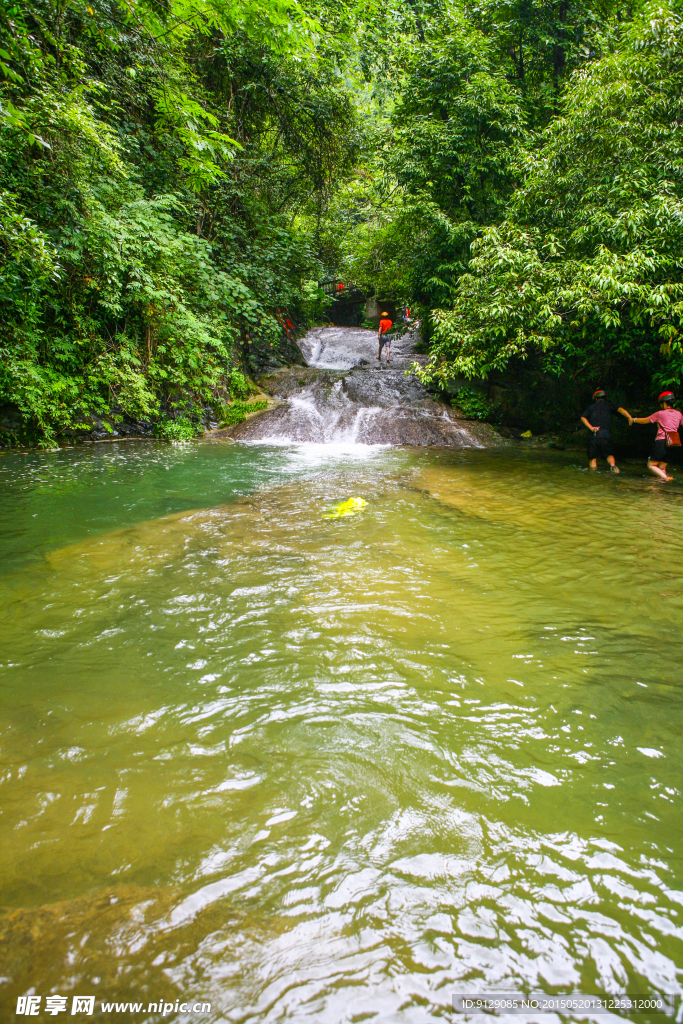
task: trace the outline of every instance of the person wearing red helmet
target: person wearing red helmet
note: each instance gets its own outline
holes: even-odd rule
[[[386,346],[386,361],[388,366],[390,360],[391,338],[391,331],[393,324],[386,311],[382,313],[379,325],[378,332],[379,352],[376,358],[381,362],[382,347]]]
[[[634,422],[641,424],[657,423],[658,428],[647,464],[651,473],[667,482],[671,482],[674,478],[667,474],[668,455],[667,450],[681,445],[679,430],[683,422],[683,414],[673,407],[675,400],[673,393],[668,390],[661,393],[657,398],[661,409],[647,417],[634,418]]]
[[[622,415],[629,421],[629,425],[633,424],[633,419],[627,410],[608,400],[605,391],[600,388],[593,393],[592,403],[585,411],[581,418],[581,422],[590,430],[592,435],[588,442],[588,451],[589,467],[593,470],[597,469],[597,456],[605,457],[613,473],[619,473],[614,456],[611,436],[612,432],[612,413],[618,413]]]

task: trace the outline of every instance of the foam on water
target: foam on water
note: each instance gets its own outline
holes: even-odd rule
[[[361,462],[376,458],[390,446],[385,444],[369,444],[351,441],[307,442],[294,443],[287,438],[279,437],[266,437],[261,440],[241,442],[259,449],[270,447],[283,450],[287,458],[287,470],[297,473],[304,469],[332,467],[341,462]]]
[[[484,446],[487,428],[459,420],[449,408],[432,397],[409,370],[415,357],[412,335],[405,335],[394,341],[391,366],[376,364],[377,339],[372,331],[348,328],[321,328],[308,333],[300,344],[310,366],[320,372],[292,386],[292,376],[296,381],[296,373],[268,378],[268,386],[282,404],[232,429],[230,435],[239,440],[296,443],[438,446],[463,448]]]
[[[324,369],[334,369],[347,370],[362,363],[370,365],[375,364],[378,347],[376,332],[360,328],[337,327],[313,328],[299,342],[299,346],[306,361],[309,366]],[[405,347],[405,342],[396,347]],[[394,358],[398,358],[397,351]]]

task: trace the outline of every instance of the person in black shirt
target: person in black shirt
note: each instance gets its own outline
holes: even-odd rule
[[[604,390],[598,388],[592,396],[592,403],[585,411],[581,418],[581,422],[592,432],[588,442],[588,453],[589,465],[591,469],[596,469],[598,456],[605,457],[610,466],[612,472],[618,473],[613,452],[611,436],[612,430],[612,414],[619,413],[629,421],[629,425],[633,425],[633,418],[627,410],[608,400]]]

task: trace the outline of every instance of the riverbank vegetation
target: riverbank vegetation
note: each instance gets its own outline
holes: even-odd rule
[[[304,282],[318,277],[317,229],[336,181],[353,165],[358,147],[355,110],[349,90],[342,87],[333,16],[323,29],[316,10],[305,10],[294,0],[251,0],[244,5],[179,0],[175,3],[40,0],[4,7],[0,21],[0,248],[3,254],[0,281],[0,392],[6,436],[32,432],[49,440],[91,429],[94,416],[109,433],[125,422],[151,424],[177,415],[195,422],[208,402],[216,419],[220,403],[244,396],[233,369],[254,370],[279,351],[285,359],[296,323],[316,315],[317,289]]]
[[[284,0],[135,2],[41,0],[4,6],[0,15],[0,422],[5,438],[76,436],[96,419],[106,432],[134,422],[163,433],[177,418],[190,425],[228,415],[225,404],[247,397],[239,377],[292,358],[294,331],[325,316],[317,281],[334,274],[407,305],[421,315],[431,351],[423,376],[446,388],[455,377],[486,383],[488,407],[516,379],[524,389],[572,396],[577,382],[607,380],[627,389],[678,385],[683,375],[681,247],[683,27],[678,6],[609,0],[397,0],[391,7]]]
[[[422,377],[446,388],[457,375],[482,383],[487,399],[513,415],[519,406],[527,423],[535,408],[544,422],[575,418],[578,401],[601,381],[637,399],[680,382],[683,372],[681,255],[683,31],[679,5],[559,0],[483,0],[424,7],[412,37],[395,49],[393,103],[383,120],[384,135],[375,151],[369,186],[362,190],[363,223],[346,238],[347,263],[361,280],[386,294],[392,287],[420,315],[430,337],[430,361]]]

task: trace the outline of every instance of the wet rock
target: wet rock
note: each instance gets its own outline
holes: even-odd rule
[[[307,365],[321,369],[350,369],[355,366],[368,365],[372,367],[378,365],[376,360],[378,345],[376,331],[357,327],[337,327],[313,328],[297,343]],[[424,363],[426,357],[417,353],[415,346],[421,339],[417,331],[408,331],[403,333],[396,333],[393,338],[391,348],[391,364],[394,368],[405,369],[415,362]],[[381,366],[385,365],[384,355]]]
[[[99,442],[113,440],[117,438],[142,437],[153,436],[153,425],[151,421],[143,420],[136,421],[124,415],[122,411],[114,408],[110,415],[102,416],[94,412],[79,413],[77,419],[68,427],[61,431],[59,439],[80,442]]]
[[[307,374],[287,372],[262,379],[261,384],[267,387],[270,393],[283,400],[280,405],[231,428],[225,433],[236,439],[249,440],[331,443],[354,443],[452,447],[486,447],[501,441],[487,424],[464,423],[447,407],[433,398],[414,376],[406,376],[403,370],[391,369],[380,372],[356,367],[349,371],[309,369]]]
[[[407,333],[396,338],[393,344],[390,366],[376,360],[377,342],[375,332],[358,328],[315,328],[299,343],[310,365],[305,370],[292,368],[262,377],[258,383],[272,396],[281,400],[281,404],[226,431],[226,435],[237,439],[287,442],[350,443],[451,447],[484,447],[504,443],[492,428],[483,423],[465,423],[448,407],[434,398],[409,370],[417,358],[414,346],[418,336]]]
[[[301,350],[295,342],[283,336],[277,342],[272,344],[263,340],[252,338],[248,340],[245,346],[245,361],[251,373],[257,375],[292,364],[306,365]]]
[[[257,383],[262,390],[272,397],[283,399],[288,397],[307,385],[313,383],[324,373],[316,369],[295,367],[285,369],[267,374],[258,378]],[[327,375],[333,382],[340,378],[340,374],[331,370]]]
[[[10,403],[0,406],[0,440],[8,440],[17,439],[24,433],[25,429],[19,408],[13,404]]]

